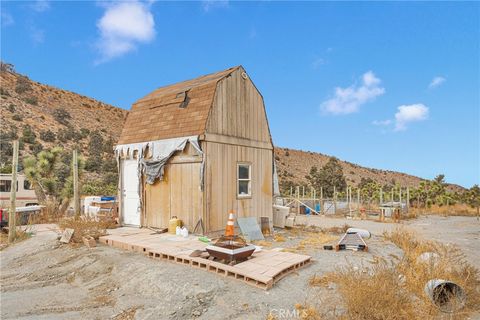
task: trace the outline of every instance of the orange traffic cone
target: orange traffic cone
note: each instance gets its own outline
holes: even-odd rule
[[[234,236],[234,215],[233,211],[230,211],[228,221],[226,227],[225,236]]]

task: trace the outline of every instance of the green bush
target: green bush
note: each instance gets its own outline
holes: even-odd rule
[[[99,179],[96,180],[88,181],[82,184],[82,194],[85,195],[116,195],[117,193],[117,182],[113,183],[106,183],[103,181]]]
[[[8,107],[6,108],[12,113],[14,113],[16,110],[15,105],[11,103],[10,103]]]
[[[21,115],[17,114],[16,114],[12,116],[12,119],[15,121],[23,121],[23,117]]]

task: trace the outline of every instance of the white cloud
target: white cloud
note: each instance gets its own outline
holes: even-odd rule
[[[205,12],[208,12],[214,9],[221,8],[225,8],[229,6],[229,1],[227,0],[205,0],[203,1],[202,2],[202,7]]]
[[[398,111],[395,115],[395,131],[401,131],[406,130],[408,123],[422,121],[427,119],[429,115],[429,108],[424,105],[419,103],[420,104],[404,105],[398,107]]]
[[[429,85],[429,88],[435,88],[439,86],[445,82],[446,80],[447,79],[441,76],[437,76],[433,78]]]
[[[147,43],[153,40],[155,36],[155,24],[153,16],[148,5],[137,1],[125,2],[115,3],[107,6],[104,14],[101,19],[96,23],[100,34],[100,38],[96,44],[101,56],[97,63],[101,63],[123,55],[136,49],[139,43]]]
[[[31,8],[32,9],[37,12],[42,12],[46,11],[50,9],[50,4],[48,0],[37,0],[30,6]]]
[[[29,27],[29,33],[30,37],[35,45],[43,43],[45,40],[45,34],[44,30],[40,29],[33,25]]]
[[[14,24],[14,20],[12,15],[4,11],[2,11],[1,14],[1,21],[2,19],[1,25],[4,26],[9,26]]]
[[[386,120],[376,120],[372,122],[373,125],[380,126],[387,126],[391,124],[392,122],[392,120],[388,119]]]
[[[334,97],[321,103],[321,109],[323,112],[337,115],[354,113],[358,111],[361,105],[373,100],[378,96],[385,94],[385,89],[380,86],[381,80],[375,76],[375,75],[371,70],[362,75],[361,85],[353,85],[346,88],[336,87]]]

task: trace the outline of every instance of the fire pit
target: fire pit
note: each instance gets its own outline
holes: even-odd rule
[[[221,260],[225,260],[226,262],[239,261],[243,261],[247,259],[252,255],[255,250],[255,246],[247,244],[244,239],[238,236],[222,236],[215,244],[207,246],[206,249],[209,254],[214,257]]]

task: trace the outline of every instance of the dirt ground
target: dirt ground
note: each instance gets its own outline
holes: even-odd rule
[[[0,251],[1,288],[0,305],[2,319],[233,319],[264,319],[270,314],[283,318],[294,317],[295,304],[321,298],[318,292],[308,286],[308,280],[314,275],[320,275],[349,264],[360,267],[367,265],[377,257],[387,257],[403,254],[399,248],[383,239],[382,233],[400,226],[415,230],[425,238],[459,246],[473,265],[480,267],[480,222],[470,217],[449,217],[429,216],[396,224],[359,220],[336,219],[321,217],[301,217],[299,223],[327,228],[348,225],[368,229],[373,235],[367,242],[370,252],[326,251],[322,249],[323,242],[334,245],[340,234],[330,233],[319,240],[314,232],[305,232],[298,229],[288,231],[280,230],[275,239],[268,239],[263,245],[270,247],[281,247],[311,255],[315,262],[295,273],[288,275],[268,291],[255,288],[238,281],[224,278],[208,272],[172,263],[150,259],[144,255],[101,245],[92,249],[82,246],[61,245],[56,239],[58,234],[51,230],[52,226],[38,225],[34,237]]]

